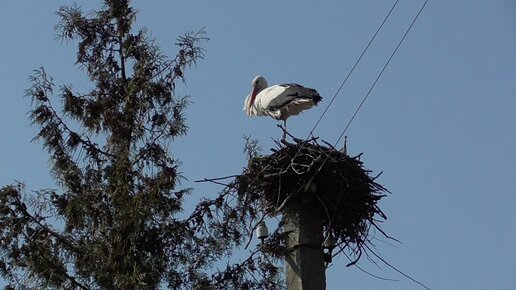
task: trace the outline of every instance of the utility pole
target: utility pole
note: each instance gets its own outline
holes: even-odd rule
[[[325,266],[322,246],[323,242],[323,229],[322,222],[315,209],[306,204],[302,206],[289,209],[284,213],[285,217],[285,229],[288,233],[288,239],[287,244],[289,251],[285,257],[286,271],[286,281],[288,290],[323,290],[326,288],[325,273]]]

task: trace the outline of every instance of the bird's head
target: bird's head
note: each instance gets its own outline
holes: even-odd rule
[[[263,77],[259,75],[253,79],[252,84],[252,91],[250,95],[250,99],[247,105],[248,109],[249,110],[254,103],[255,100],[257,95],[264,89],[268,86],[267,82],[264,77]]]

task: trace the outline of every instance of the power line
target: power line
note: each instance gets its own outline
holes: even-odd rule
[[[367,93],[345,128],[335,143],[333,147],[336,147],[339,142],[344,135],[353,120],[357,114],[379,79],[392,59],[411,29],[423,10],[429,0],[425,0],[425,1],[416,15],[409,26],[401,39],[398,43],[396,47],[384,66],[380,72]],[[324,166],[329,158],[329,154],[323,161],[316,172],[315,171],[314,176],[318,174]],[[305,143],[303,143],[301,147],[296,154],[293,159],[297,156],[303,147]],[[307,140],[304,141],[307,142]]]
[[[339,142],[344,135],[347,130],[367,98],[370,94],[379,79],[392,59],[411,29],[426,5],[429,0],[425,0],[425,1],[411,23],[389,58],[385,64],[362,101],[353,115],[345,128],[333,147],[336,147]],[[431,289],[426,286],[420,282],[414,279],[408,275],[397,269],[388,263],[382,258],[373,251],[371,251],[369,247],[365,245],[370,251],[374,255],[387,265],[405,277],[418,284],[426,289]],[[317,170],[309,180],[308,183],[312,182],[314,178],[322,169],[330,157],[328,153],[326,157],[323,161]],[[306,183],[303,187],[299,187],[298,192],[303,188],[306,187]],[[296,154],[297,157],[301,149],[301,147]],[[305,144],[303,142],[302,146]],[[295,157],[291,160],[293,161]]]
[[[400,0],[396,0],[395,2],[389,11],[376,31],[355,63],[352,68],[347,75],[334,95],[319,118],[310,132],[307,140],[311,134],[313,136],[314,129],[315,130],[338,95],[343,87],[346,83],[351,75],[354,71],[357,66],[380,31],[389,17],[399,1]]]
[[[405,39],[409,32],[427,4],[428,0],[425,1],[418,12],[405,32],[403,36],[390,56],[370,88],[358,107],[352,116],[341,134],[335,143],[335,147],[339,143],[354,119],[360,110],[373,89],[380,78],[392,59],[399,48]]]
[[[396,0],[395,2],[381,23],[372,37],[351,69],[332,98],[319,118],[298,150],[292,159],[295,159],[304,147],[309,140],[310,136],[314,136],[313,133],[325,115],[343,87],[346,83],[351,75],[354,71],[357,66],[380,31],[396,6],[400,0]],[[323,164],[327,161],[325,160]]]

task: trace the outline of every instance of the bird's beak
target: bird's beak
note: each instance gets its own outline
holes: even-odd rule
[[[248,105],[248,109],[250,110],[254,103],[257,93],[257,88],[258,87],[254,86],[252,91],[251,93],[251,97]]]

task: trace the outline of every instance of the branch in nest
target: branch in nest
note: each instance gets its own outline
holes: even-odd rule
[[[376,183],[374,178],[369,175],[370,171],[364,168],[360,158],[362,154],[352,157],[323,141],[328,146],[321,146],[316,142],[317,138],[307,141],[291,137],[295,143],[283,141],[278,149],[268,156],[255,157],[249,161],[249,166],[242,175],[245,179],[246,186],[238,192],[242,194],[252,191],[249,195],[262,200],[261,204],[265,206],[266,213],[272,216],[283,212],[288,208],[309,204],[313,210],[317,212],[322,219],[324,228],[332,234],[335,238],[346,246],[355,245],[356,262],[361,257],[362,247],[368,240],[369,230],[371,226],[378,228],[374,218],[378,217],[385,219],[385,215],[379,208],[377,204],[380,199],[385,196],[382,192],[387,191],[384,187]]]

